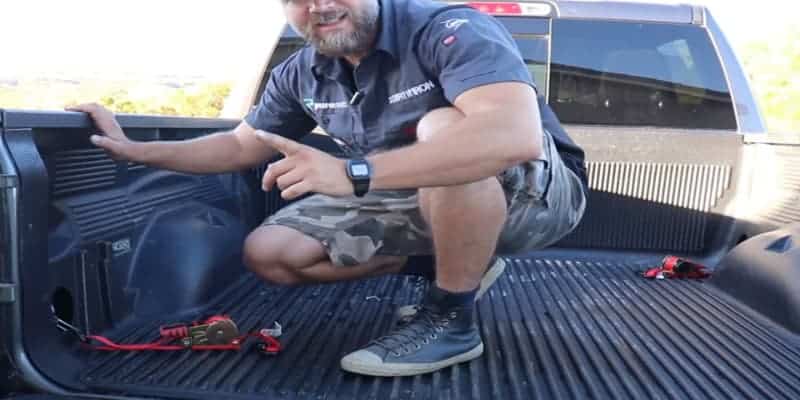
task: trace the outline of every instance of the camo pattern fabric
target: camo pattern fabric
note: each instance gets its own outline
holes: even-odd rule
[[[360,198],[354,196],[338,197],[316,194],[286,206],[267,219],[262,226],[275,225],[290,227],[318,240],[326,249],[333,264],[337,266],[352,266],[364,263],[375,255],[433,255],[432,237],[418,207],[417,190],[392,190],[388,191],[372,191]],[[506,223],[500,235],[497,248],[497,254],[516,254],[546,247],[554,243],[573,230],[582,217],[585,207],[585,197],[579,178],[563,164],[549,133],[543,135],[543,156],[539,159],[524,163],[504,171],[497,177],[505,191],[508,214]]]

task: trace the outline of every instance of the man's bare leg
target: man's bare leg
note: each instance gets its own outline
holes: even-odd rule
[[[504,193],[496,178],[491,178],[470,184],[421,190],[420,202],[425,218],[432,230],[436,259],[436,284],[439,288],[453,292],[466,292],[477,288],[482,277],[495,250],[497,240],[506,217],[506,207]]]
[[[432,232],[436,258],[436,284],[439,288],[453,292],[463,292],[476,289],[496,248],[496,244],[506,218],[506,202],[504,192],[497,178],[492,177],[470,184],[420,189],[419,201],[422,213]],[[444,108],[435,110],[425,116],[418,126],[418,135],[420,140],[436,140],[435,136],[442,128],[464,117],[456,108]]]
[[[419,189],[419,202],[422,213],[432,232],[436,264],[436,282],[429,289],[422,306],[407,323],[389,335],[372,341],[367,347],[347,355],[341,361],[342,368],[350,372],[379,376],[405,376],[432,372],[451,365],[471,360],[482,355],[483,345],[474,316],[474,299],[481,279],[495,250],[496,243],[506,219],[506,205],[504,192],[497,178],[490,178],[463,185]],[[461,112],[453,108],[435,110],[424,117],[417,129],[419,140],[435,140],[442,127],[463,118]]]
[[[365,264],[348,267],[336,267],[331,263],[323,246],[319,241],[291,228],[277,225],[259,227],[249,235],[244,244],[244,262],[252,270],[267,281],[284,285],[292,285],[350,280],[400,272],[407,257],[383,256],[375,256]]]

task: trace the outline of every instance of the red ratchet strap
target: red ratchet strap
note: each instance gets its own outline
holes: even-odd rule
[[[643,277],[650,279],[678,278],[681,279],[703,279],[709,277],[711,274],[705,266],[691,261],[674,256],[666,256],[662,261],[660,266],[651,268],[643,272]]]
[[[280,352],[282,346],[275,336],[280,335],[280,324],[276,330],[266,329],[256,332],[240,335],[236,326],[231,319],[225,316],[213,316],[201,322],[195,322],[190,325],[178,324],[163,326],[159,328],[160,338],[150,343],[136,344],[118,344],[101,335],[79,335],[84,342],[90,345],[90,349],[106,351],[173,351],[190,349],[198,351],[211,350],[240,350],[245,341],[251,336],[259,339],[258,349],[264,354],[276,354]],[[91,345],[92,340],[100,343],[103,345]]]

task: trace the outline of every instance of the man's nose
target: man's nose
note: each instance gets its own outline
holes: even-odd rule
[[[311,0],[309,6],[309,12],[322,12],[332,7],[335,1],[331,0]]]

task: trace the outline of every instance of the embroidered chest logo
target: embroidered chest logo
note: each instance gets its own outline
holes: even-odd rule
[[[317,102],[312,98],[304,98],[303,101],[304,105],[311,111],[316,112],[322,110],[338,109],[343,108],[347,108],[349,105],[347,101],[331,102]]]
[[[410,99],[418,96],[428,92],[437,87],[433,81],[429,80],[428,81],[410,88],[391,95],[388,99],[389,104],[392,104]]]

